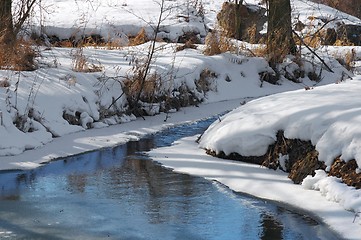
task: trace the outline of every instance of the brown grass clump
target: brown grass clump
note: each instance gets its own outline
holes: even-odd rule
[[[36,51],[32,47],[30,42],[22,40],[18,40],[12,44],[5,44],[0,41],[0,69],[9,69],[17,71],[31,71],[36,69],[36,65],[34,60],[36,56]]]
[[[296,43],[296,44],[300,45],[301,44],[305,44],[310,47],[315,48],[317,48],[321,46],[322,39],[323,39],[320,34],[307,34],[307,35],[303,37],[303,42],[305,43],[301,43],[299,39],[295,39]]]
[[[147,75],[146,79],[142,85],[143,77],[143,73],[139,73],[131,76],[126,77],[128,78],[124,81],[124,89],[126,94],[129,99],[134,100],[137,98],[139,93],[141,93],[140,97],[142,101],[147,102],[154,102],[154,100],[158,86],[160,82],[160,77],[157,73],[149,74]]]
[[[355,45],[346,38],[340,38],[342,39],[337,39],[334,44],[334,46],[353,46]]]
[[[355,65],[357,58],[355,49],[352,49],[345,54],[336,54],[335,58],[336,58],[338,62],[342,65],[348,70],[351,72],[354,72],[355,70]]]
[[[258,25],[254,24],[253,25],[247,28],[247,34],[249,37],[249,43],[257,43],[258,41],[258,39],[257,34],[258,34],[257,30],[257,26]]]
[[[99,64],[97,65],[93,63],[89,63],[88,59],[84,56],[82,48],[77,48],[74,53],[71,54],[73,58],[73,66],[72,70],[76,72],[87,72],[85,73],[94,72],[99,72],[103,70],[103,67],[100,65]]]
[[[149,40],[146,33],[145,28],[142,28],[134,38],[130,38],[130,42],[129,45],[132,46],[140,45],[145,43]]]
[[[281,63],[283,60],[290,52],[289,46],[280,46],[280,43],[285,43],[284,34],[285,33],[280,30],[278,30],[271,33],[273,35],[272,38],[268,38],[267,41],[266,53],[266,57],[272,68],[275,68],[274,64],[279,63]]]
[[[209,56],[214,55],[220,54],[229,51],[234,51],[235,49],[234,45],[231,42],[231,40],[223,35],[218,31],[212,31],[206,36],[205,43],[206,47],[204,51],[204,54]]]

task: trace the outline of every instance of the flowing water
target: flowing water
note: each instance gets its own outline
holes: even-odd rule
[[[340,238],[322,224],[308,216],[290,210],[278,204],[235,193],[218,183],[183,174],[177,174],[153,162],[142,152],[157,147],[169,145],[176,139],[200,133],[213,121],[212,119],[178,126],[140,140],[112,148],[88,153],[59,160],[30,171],[5,171],[0,174],[0,239],[156,239],[244,239],[248,240],[255,239],[324,239],[331,240]]]

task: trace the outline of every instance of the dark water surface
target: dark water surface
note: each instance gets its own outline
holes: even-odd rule
[[[171,144],[174,140],[202,132],[213,120],[209,120],[191,124],[186,124],[143,139],[113,148],[79,155],[50,163],[34,170],[21,172],[17,171],[1,172],[0,177],[0,239],[171,239],[314,239],[339,239],[336,235],[321,224],[307,216],[293,212],[279,205],[236,193],[221,185],[198,177],[174,173],[149,160],[141,151],[146,151],[152,148]]]

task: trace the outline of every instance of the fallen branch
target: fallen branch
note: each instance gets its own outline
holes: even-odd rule
[[[292,31],[306,48],[319,59],[329,72],[334,73],[334,72],[325,62],[316,52],[309,47],[297,33],[296,31],[292,30]]]

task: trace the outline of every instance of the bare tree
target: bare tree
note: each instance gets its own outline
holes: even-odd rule
[[[243,0],[237,0],[233,1],[235,2],[235,36],[237,39],[241,39],[241,35],[242,35],[240,28],[241,30],[241,17],[240,12],[241,6],[243,2]]]
[[[154,78],[157,78],[157,74],[152,74],[151,71],[152,65],[155,60],[155,54],[157,50],[156,45],[157,40],[159,31],[162,23],[170,14],[174,6],[172,5],[166,7],[166,0],[161,0],[159,1],[155,1],[159,6],[160,11],[157,19],[155,24],[148,22],[140,16],[133,14],[146,23],[150,26],[153,31],[150,41],[148,51],[146,56],[142,59],[138,58],[134,61],[138,63],[136,63],[134,68],[132,71],[133,75],[131,80],[127,86],[123,89],[128,97],[128,102],[130,106],[130,112],[134,113],[141,116],[144,114],[140,112],[141,107],[140,104],[143,95],[146,95],[145,90],[147,83],[154,82]]]
[[[13,17],[14,21],[14,31],[17,35],[24,25],[24,24],[29,17],[33,8],[38,1],[40,2],[42,0],[21,0],[16,7],[16,11]]]
[[[12,0],[0,0],[0,31],[1,43],[7,45],[14,43],[17,35],[30,15],[32,9],[37,1],[38,0],[22,0],[17,2],[16,11],[14,15],[12,11],[13,7]]]
[[[0,68],[8,68],[22,70],[31,70],[35,69],[34,61],[35,54],[30,45],[26,46],[17,43],[17,36],[24,24],[27,18],[29,18],[31,11],[38,0],[22,0],[16,1],[17,5],[13,6],[13,0],[0,0]]]
[[[295,42],[293,38],[292,30],[291,17],[291,9],[290,0],[267,0],[268,8],[268,18],[267,41],[267,52],[270,64],[273,68],[277,63],[281,62],[285,55],[290,54],[295,54],[297,50]]]
[[[7,45],[13,43],[15,38],[13,29],[12,8],[12,0],[1,0],[0,3],[0,40],[3,44]]]

